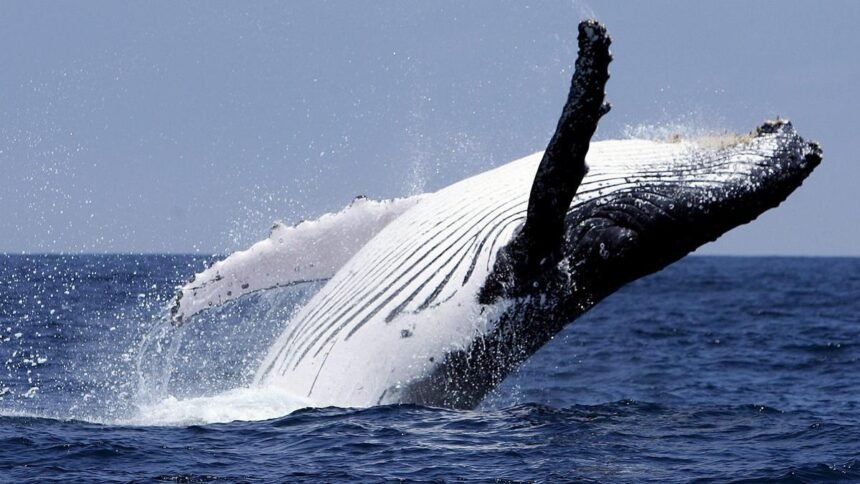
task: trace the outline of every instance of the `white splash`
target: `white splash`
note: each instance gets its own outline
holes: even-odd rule
[[[258,421],[282,417],[300,409],[314,406],[313,402],[276,387],[255,387],[257,386],[230,390],[213,396],[180,399],[170,396],[160,401],[140,406],[136,414],[129,418],[115,423],[125,425],[152,426],[177,426],[198,425],[239,421]]]

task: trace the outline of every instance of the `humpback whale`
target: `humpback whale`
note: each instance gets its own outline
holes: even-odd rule
[[[603,98],[610,60],[610,39],[602,25],[592,20],[579,24],[579,52],[568,98],[555,132],[545,150],[463,180],[433,193],[382,202],[359,197],[342,211],[290,227],[277,222],[267,238],[212,265],[179,289],[171,310],[174,324],[184,324],[201,311],[268,288],[318,281],[325,284],[294,314],[259,366],[253,384],[279,386],[321,405],[351,406],[408,403],[469,409],[564,327],[626,283],[659,270],[738,225],[748,223],[792,193],[822,160],[820,146],[802,139],[788,120],[767,121],[750,133],[684,139],[591,141],[600,118],[611,109]]]

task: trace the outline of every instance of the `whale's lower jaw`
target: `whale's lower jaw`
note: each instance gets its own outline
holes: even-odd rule
[[[733,151],[763,150],[750,158],[751,164],[744,176],[727,182],[698,185],[644,182],[629,190],[617,192],[607,199],[596,198],[568,213],[562,261],[538,283],[531,294],[509,298],[490,331],[472,341],[467,347],[449,352],[430,373],[384,393],[381,401],[468,409],[474,407],[511,372],[548,342],[568,324],[629,282],[658,271],[733,228],[750,222],[766,210],[776,207],[794,191],[821,161],[821,152],[817,144],[805,142],[788,122],[774,122],[758,128],[752,141],[726,150],[714,160],[691,160],[692,164],[703,163],[703,169],[731,156]],[[663,172],[659,177],[664,181],[672,177]]]

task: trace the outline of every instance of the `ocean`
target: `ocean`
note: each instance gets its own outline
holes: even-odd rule
[[[306,401],[271,389],[247,388],[264,353],[295,309],[316,287],[294,287],[256,294],[174,329],[166,319],[166,309],[177,285],[205,266],[210,257],[163,255],[0,255],[0,454],[0,482],[141,482],[412,481],[755,482],[860,481],[860,262],[858,258],[691,257],[627,286],[572,323],[473,411],[403,405],[362,408],[311,408]]]

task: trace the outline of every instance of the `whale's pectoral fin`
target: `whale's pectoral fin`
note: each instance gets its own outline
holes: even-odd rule
[[[177,324],[210,307],[215,307],[257,291],[329,279],[356,251],[394,219],[419,202],[423,194],[407,198],[379,201],[358,197],[342,211],[324,215],[317,220],[303,222],[291,227],[278,222],[274,224],[268,237],[245,250],[235,252],[196,275],[179,289],[170,309],[172,321]]]
[[[573,198],[587,170],[585,159],[592,137],[602,116],[609,112],[611,106],[604,102],[604,88],[609,77],[608,66],[612,59],[609,49],[611,41],[603,25],[593,20],[580,22],[578,38],[579,52],[568,98],[555,131],[542,158],[531,189],[526,221],[510,243],[500,251],[493,269],[479,295],[480,303],[489,303],[501,296],[514,296],[530,293],[560,260],[565,218]]]

